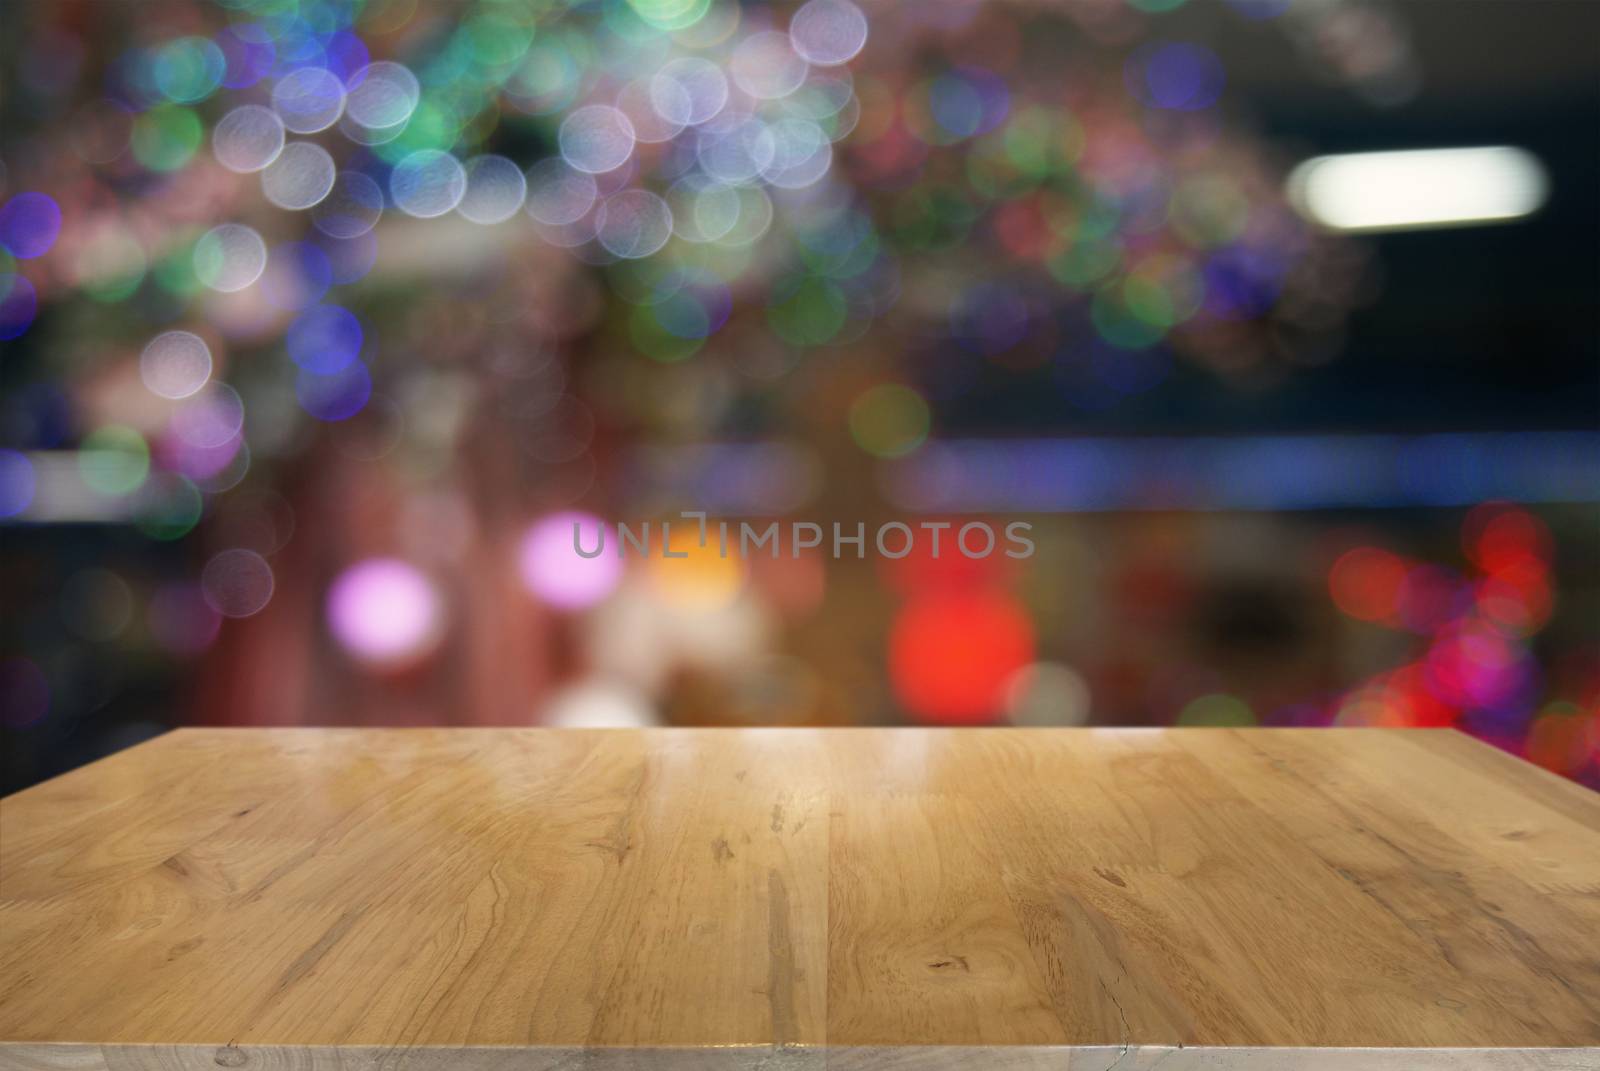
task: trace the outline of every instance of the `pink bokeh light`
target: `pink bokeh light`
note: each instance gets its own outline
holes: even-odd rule
[[[361,661],[377,665],[391,666],[418,658],[432,649],[442,632],[442,609],[434,584],[416,567],[393,557],[364,560],[346,569],[334,582],[327,597],[328,624],[336,639],[349,653]]]
[[[606,525],[599,517],[580,511],[566,511],[544,517],[529,528],[520,545],[519,566],[523,583],[532,594],[549,605],[566,610],[582,609],[600,602],[615,589],[621,577],[624,566],[608,533],[603,551],[597,556],[588,559],[579,555],[574,547],[574,525],[578,527],[585,552],[593,551]]]

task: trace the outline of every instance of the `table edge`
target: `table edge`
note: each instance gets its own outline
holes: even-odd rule
[[[1281,1047],[1133,1045],[1016,1045],[978,1046],[821,1045],[605,1046],[421,1046],[175,1045],[0,1041],[0,1071],[213,1071],[217,1068],[287,1068],[296,1071],[829,1071],[957,1071],[979,1066],[994,1071],[1100,1071],[1114,1066],[1121,1071],[1264,1071],[1591,1071],[1600,1065],[1600,1047]]]

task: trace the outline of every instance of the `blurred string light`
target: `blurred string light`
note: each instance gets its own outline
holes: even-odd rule
[[[1092,54],[1041,81],[1021,46],[974,50],[973,41],[1017,42],[1018,10],[1002,4],[909,27],[910,40],[854,69],[872,47],[872,18],[851,0],[812,0],[781,12],[712,0],[618,0],[526,6],[479,0],[423,33],[415,5],[225,0],[218,31],[139,42],[108,64],[104,98],[83,101],[64,133],[82,181],[13,195],[0,209],[0,339],[27,333],[45,304],[80,295],[146,319],[136,373],[165,418],[84,428],[71,489],[54,460],[9,462],[14,500],[34,481],[18,517],[142,516],[159,539],[190,527],[263,456],[296,442],[297,421],[343,422],[384,403],[383,375],[404,379],[417,369],[379,361],[376,340],[341,291],[373,272],[386,216],[405,215],[443,237],[455,216],[482,227],[528,227],[603,279],[604,297],[541,303],[563,345],[602,321],[600,301],[612,302],[626,347],[660,365],[732,358],[770,378],[818,349],[863,339],[892,312],[952,343],[966,370],[893,369],[848,406],[849,433],[870,456],[914,459],[930,449],[931,412],[979,364],[1053,368],[1064,387],[1107,404],[1160,382],[1174,351],[1216,364],[1252,339],[1338,318],[1351,272],[1282,205],[1256,142],[1222,120],[1226,73],[1204,45],[1162,36],[1159,1],[1129,6],[1145,35],[1118,69]],[[532,429],[524,452],[541,466],[586,465],[597,422],[556,362],[559,383],[523,386],[504,408]],[[570,609],[601,601],[619,580],[605,563],[569,568],[551,520],[528,531],[519,564],[534,596]],[[211,560],[198,593],[219,616],[246,616],[271,597],[271,566],[254,549]],[[1095,42],[1104,20],[1078,8],[1026,13],[1030,38]],[[768,491],[743,497],[778,510],[815,492],[814,460],[790,458]],[[253,351],[281,346],[288,361],[253,361]]]
[[[1294,358],[1298,338],[1316,337],[1337,324],[1361,274],[1351,251],[1317,236],[1287,208],[1256,141],[1222,118],[1227,72],[1204,44],[1156,35],[1128,52],[1119,86],[1109,86],[1100,61],[1067,66],[1059,78],[1039,79],[1031,36],[1070,47],[1070,22],[1083,11],[1065,7],[1056,18],[1038,15],[1019,29],[1016,12],[989,4],[954,32],[928,26],[921,50],[904,49],[905,63],[877,63],[856,88],[860,105],[852,133],[841,145],[841,167],[859,189],[880,232],[868,235],[870,247],[901,260],[900,292],[920,295],[908,309],[958,344],[964,356],[922,373],[934,394],[958,394],[981,362],[1019,370],[1048,367],[1074,401],[1100,408],[1159,384],[1174,352],[1231,374],[1272,357]],[[874,282],[882,267],[868,254],[816,272],[843,294]],[[855,217],[836,213],[825,225],[832,231]]]
[[[1335,724],[1390,726],[1458,726],[1566,774],[1578,773],[1589,761],[1595,711],[1585,714],[1578,703],[1558,696],[1540,700],[1550,687],[1530,647],[1554,611],[1550,532],[1536,515],[1515,504],[1491,502],[1471,509],[1462,525],[1463,549],[1469,571],[1411,561],[1384,547],[1356,546],[1336,557],[1327,581],[1336,606],[1352,618],[1378,626],[1409,631],[1421,637],[1422,650],[1408,662],[1357,685],[1334,703],[1329,715]]]
[[[1548,180],[1542,164],[1526,151],[1509,147],[1489,147],[1376,152],[1317,157],[1300,164],[1290,175],[1287,188],[1296,208],[1309,218],[1334,230],[1370,232],[1473,225],[1517,220],[1536,212],[1547,196]]]

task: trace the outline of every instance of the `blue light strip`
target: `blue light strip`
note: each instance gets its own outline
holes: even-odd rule
[[[1529,503],[1600,502],[1600,432],[1527,432],[1412,435],[1334,435],[1243,437],[962,440],[931,442],[910,458],[884,464],[881,474],[888,499],[899,508],[920,513],[1274,510],[1464,506],[1499,499]]]

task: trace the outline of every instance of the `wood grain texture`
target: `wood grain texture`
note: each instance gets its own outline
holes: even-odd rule
[[[690,1068],[943,1068],[1107,1068],[1433,1067],[1600,1069],[1600,797],[1452,732],[1439,730],[286,730],[182,730],[0,801],[0,1068],[152,1071],[223,1067],[392,1071]]]

